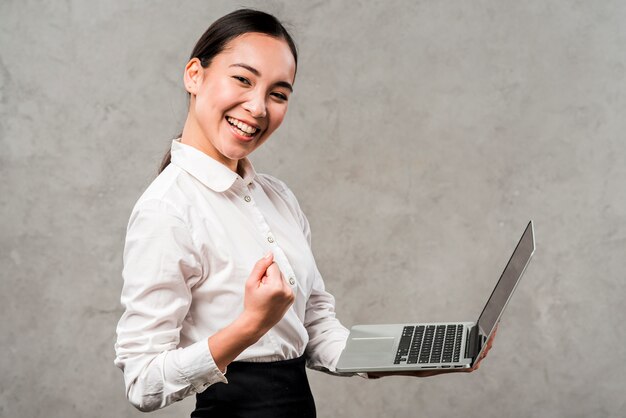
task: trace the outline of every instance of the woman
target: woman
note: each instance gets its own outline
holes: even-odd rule
[[[115,364],[124,371],[127,395],[132,404],[144,412],[157,409],[196,393],[197,404],[192,416],[314,417],[315,409],[304,367],[332,372],[349,333],[335,317],[333,296],[327,293],[311,252],[309,225],[291,191],[282,182],[270,176],[256,173],[247,157],[279,127],[285,115],[297,68],[297,50],[291,37],[277,19],[267,13],[240,9],[215,21],[199,40],[184,71],[184,83],[190,97],[188,115],[180,138],[174,140],[159,175],[135,204],[128,226],[124,256],[122,303],[126,309],[118,325]]]

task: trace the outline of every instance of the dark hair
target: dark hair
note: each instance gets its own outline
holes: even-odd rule
[[[232,39],[247,33],[260,33],[275,37],[286,41],[294,57],[297,69],[297,48],[292,38],[285,28],[277,18],[270,14],[264,12],[251,9],[239,9],[224,16],[215,21],[204,33],[197,42],[191,54],[189,59],[198,58],[203,68],[208,67],[214,57],[221,53]],[[172,162],[169,148],[162,161],[158,172],[160,173]]]

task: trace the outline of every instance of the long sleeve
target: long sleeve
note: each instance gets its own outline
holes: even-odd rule
[[[133,210],[128,226],[124,253],[123,286],[121,301],[125,310],[117,326],[116,365],[123,370],[127,397],[134,406],[143,411],[149,411],[161,408],[192,394],[200,392],[213,383],[227,381],[214,362],[208,347],[208,337],[183,348],[179,347],[182,324],[188,314],[192,298],[191,287],[203,277],[202,264],[188,227],[171,206],[160,200],[145,200]]]
[[[341,373],[336,371],[336,365],[340,355],[345,347],[349,334],[349,330],[343,326],[336,317],[335,310],[335,298],[326,291],[322,277],[316,266],[315,270],[316,274],[312,292],[307,303],[305,318],[305,324],[309,337],[309,342],[306,350],[308,358],[307,364],[309,368],[335,375],[347,377],[357,375],[363,378],[369,378],[368,373]],[[311,236],[309,224],[304,214],[300,211],[303,230],[310,246]]]
[[[323,279],[316,266],[314,266],[315,274],[313,285],[306,306],[304,322],[309,338],[306,350],[307,358],[307,364],[309,368],[336,374],[335,367],[339,357],[345,346],[349,332],[336,317],[335,308],[335,299],[330,293],[326,291]],[[287,199],[291,202],[309,246],[311,248],[311,232],[308,220],[299,205],[295,196],[283,183]]]
[[[325,290],[321,276],[318,273],[318,277],[315,283],[307,304],[304,324],[309,336],[309,341],[306,350],[308,359],[307,362],[308,367],[318,370],[335,373],[335,366],[341,353],[345,346],[349,332],[340,322],[335,315],[335,301],[332,295]]]

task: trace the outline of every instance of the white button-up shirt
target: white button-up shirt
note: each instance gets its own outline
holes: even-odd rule
[[[271,250],[275,261],[295,294],[295,301],[280,321],[256,343],[241,353],[236,360],[253,361],[273,361],[297,358],[306,352],[309,367],[333,372],[349,333],[335,317],[334,299],[325,289],[311,250],[309,225],[292,192],[280,181],[270,176],[256,173],[248,160],[242,160],[243,177],[195,148],[173,140],[171,151],[171,163],[150,185],[133,208],[128,226],[124,253],[123,286],[121,301],[126,310],[118,323],[115,364],[123,370],[127,396],[132,404],[143,410],[157,409],[203,390],[213,383],[228,381],[215,364],[208,347],[208,337],[233,322],[243,310],[244,285],[256,261]]]

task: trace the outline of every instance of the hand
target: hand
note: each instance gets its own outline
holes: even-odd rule
[[[286,283],[278,267],[273,261],[273,253],[269,253],[256,263],[245,285],[244,304],[244,311],[235,321],[209,337],[208,342],[209,350],[217,367],[223,372],[228,365],[242,352],[251,345],[258,341],[265,333],[281,319],[295,298],[293,291]]]
[[[270,252],[256,263],[245,285],[244,306],[244,314],[248,319],[254,323],[259,332],[263,334],[280,321],[295,299],[294,293],[285,280],[276,263],[273,262],[273,254]]]
[[[375,379],[387,376],[402,376],[425,377],[429,377],[442,374],[455,373],[470,373],[478,369],[482,361],[486,356],[492,347],[495,336],[497,332],[498,325],[497,324],[491,336],[487,342],[487,346],[485,350],[471,368],[454,368],[448,369],[426,370],[415,371],[395,372],[368,372],[368,377]]]

